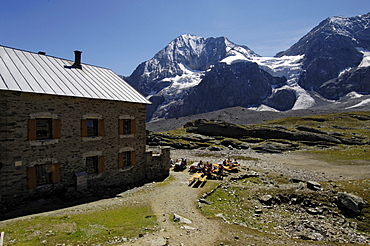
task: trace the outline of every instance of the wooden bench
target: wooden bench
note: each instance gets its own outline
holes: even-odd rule
[[[207,178],[207,175],[204,175],[202,179],[199,181],[204,182],[205,182]]]
[[[195,181],[195,180],[199,181],[200,179],[201,177],[202,179],[203,173],[196,173],[191,177],[189,179],[189,185]]]

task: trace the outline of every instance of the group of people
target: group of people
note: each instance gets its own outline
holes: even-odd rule
[[[239,164],[235,158],[234,161],[231,161],[231,160],[229,157],[226,161],[226,158],[223,162],[223,165],[228,166],[231,168],[237,166],[239,166]]]
[[[190,168],[189,172],[190,171],[193,171],[202,172],[207,175],[211,175],[214,174],[219,175],[223,175],[225,168],[225,167],[229,170],[234,167],[239,165],[236,159],[233,161],[230,160],[230,157],[229,159],[225,159],[222,163],[218,164],[212,164],[209,162],[208,161],[204,163],[201,159],[197,164],[196,167]]]
[[[170,161],[170,165],[173,166],[174,166],[174,170],[182,170],[186,169],[187,165],[187,159],[183,158],[181,158],[180,162],[177,158],[175,164],[172,159],[171,157]]]

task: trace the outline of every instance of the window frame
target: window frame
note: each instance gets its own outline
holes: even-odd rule
[[[99,120],[97,119],[86,119],[87,135],[87,137],[95,137],[99,136]]]
[[[100,139],[101,139],[102,136],[104,136],[104,127],[105,129],[104,120],[101,116],[97,117],[92,116],[84,116],[81,120],[81,135],[85,140]],[[93,126],[88,126],[89,122],[94,122]],[[95,128],[92,130],[92,134],[91,132],[91,128]],[[90,132],[89,130],[90,128]]]
[[[54,138],[53,129],[53,122],[52,118],[36,118],[36,140],[47,140],[52,139]],[[43,126],[42,127],[42,122],[45,125]],[[45,132],[43,135],[42,132],[45,131]]]
[[[28,124],[28,139],[32,145],[36,146],[42,144],[50,144],[57,143],[58,141],[61,137],[61,119],[58,119],[57,115],[46,112],[47,113],[37,113],[31,114],[27,124]],[[39,122],[44,121],[48,121],[47,132],[47,134],[43,136],[38,136],[37,132],[39,127],[37,126],[38,120]]]
[[[123,135],[127,135],[132,134],[132,120],[130,119],[122,119],[122,125],[123,129],[122,133]]]
[[[58,163],[45,162],[43,163],[37,163],[32,166],[28,167],[27,173],[28,179],[28,189],[32,189],[38,186],[50,185],[61,182],[60,181],[60,164]],[[39,177],[43,177],[46,176],[44,181]],[[40,172],[44,172],[44,174],[40,174]]]
[[[102,151],[91,151],[84,154],[83,155],[82,164],[85,172],[89,175],[99,174],[104,172],[105,170],[105,163],[103,153]],[[87,161],[91,158],[97,158],[93,161],[95,161],[93,169],[95,170],[92,172],[88,170],[88,165]]]
[[[122,170],[129,169],[136,165],[136,153],[133,148],[122,148],[118,154],[118,168]],[[128,160],[128,162],[126,161],[125,163],[125,160]]]
[[[130,116],[121,116],[118,121],[118,132],[120,137],[122,138],[133,137],[136,133],[136,121],[134,117]],[[127,125],[128,131],[125,130],[125,123],[127,123]]]
[[[99,171],[99,156],[97,155],[93,156],[90,156],[86,157],[85,162],[86,173],[88,174],[92,174],[100,172]],[[93,163],[88,163],[91,161]]]

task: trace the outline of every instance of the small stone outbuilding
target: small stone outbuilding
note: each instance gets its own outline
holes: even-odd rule
[[[57,58],[41,53],[36,53],[0,46],[0,204],[7,206],[24,201],[41,198],[55,193],[85,190],[103,190],[110,187],[128,188],[148,182],[162,180],[168,176],[170,155],[169,149],[165,149],[156,157],[146,150],[146,134],[145,125],[146,105],[151,103],[112,71],[108,69],[81,63],[81,51],[75,51],[74,61]]]

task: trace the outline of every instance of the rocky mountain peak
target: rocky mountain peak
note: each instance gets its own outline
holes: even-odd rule
[[[151,59],[139,65],[133,73],[125,79],[141,93],[152,101],[152,105],[147,107],[147,119],[152,120],[164,118],[178,117],[207,112],[227,107],[241,106],[258,110],[272,110],[283,111],[312,108],[328,99],[337,100],[344,96],[352,91],[365,95],[370,94],[369,82],[370,66],[370,12],[369,14],[352,17],[330,17],[324,20],[288,49],[279,53],[274,57],[261,57],[246,46],[236,44],[224,37],[212,37],[206,38],[189,34],[184,34],[174,39]]]

